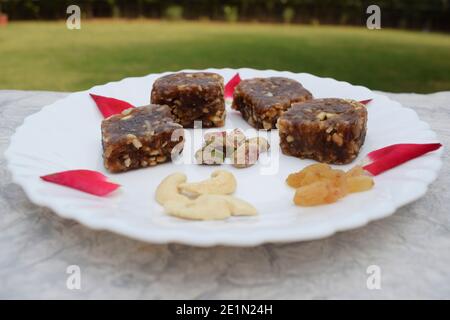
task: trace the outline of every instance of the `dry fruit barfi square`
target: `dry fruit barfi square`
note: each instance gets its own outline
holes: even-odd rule
[[[239,111],[247,122],[252,126],[258,129],[275,129],[278,117],[285,111],[290,108],[292,103],[301,102],[312,99],[312,94],[307,90],[298,82],[289,78],[277,77],[270,77],[268,78],[254,78],[241,81],[234,91],[232,108]]]
[[[182,151],[184,139],[183,129],[181,125],[174,122],[173,116],[168,106],[155,105],[143,106],[145,107],[132,108],[125,110],[121,114],[115,115],[103,120],[101,125],[103,152],[104,166],[111,172],[121,172],[144,167],[152,166],[171,160],[172,153],[178,153]]]
[[[307,158],[330,164],[348,164],[356,158],[365,139],[367,127],[367,111],[365,106],[357,101],[340,99],[328,98],[330,99],[318,99],[292,105],[290,109],[281,115],[277,124],[279,131],[281,149],[284,154],[302,158]]]
[[[218,74],[206,72],[187,73],[183,72],[161,77],[154,82],[151,94],[151,102],[155,104],[168,105],[171,109],[176,121],[186,128],[192,128],[194,125],[194,121],[202,121],[202,127],[206,128],[211,127],[222,127],[225,123],[224,79]]]

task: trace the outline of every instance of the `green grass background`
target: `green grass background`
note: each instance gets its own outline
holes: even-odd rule
[[[200,69],[210,67],[247,67],[305,72],[338,79],[380,90],[396,92],[430,92],[450,90],[450,35],[381,29],[372,31],[362,28],[323,26],[299,26],[263,24],[233,24],[202,22],[182,22],[105,20],[101,21],[82,22],[82,30],[67,30],[64,21],[54,22],[14,22],[5,27],[0,27],[0,89],[28,89],[74,91],[130,76],[139,76],[157,72],[187,68]]]

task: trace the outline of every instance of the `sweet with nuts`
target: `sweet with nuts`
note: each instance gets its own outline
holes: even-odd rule
[[[157,165],[171,160],[173,156],[177,155],[182,151],[184,142],[184,134],[183,129],[180,124],[175,123],[169,107],[162,105],[151,105],[135,108],[130,108],[125,110],[120,114],[113,115],[103,120],[101,126],[104,166],[111,172],[122,172],[134,169],[143,168]]]
[[[339,164],[347,164],[354,160],[357,156],[365,140],[367,123],[367,111],[365,106],[357,101],[340,99],[319,99],[307,101],[303,103],[293,104],[291,108],[280,116],[277,124],[279,131],[281,149],[284,154],[300,158],[306,158],[315,160],[322,163]]]
[[[211,127],[220,127],[224,125],[226,113],[225,109],[223,77],[216,73],[204,72],[195,72],[191,73],[182,72],[167,75],[157,79],[154,83],[151,94],[151,102],[155,104],[169,105],[175,120],[185,128],[194,128],[194,121],[202,121],[202,127],[206,128]]]
[[[234,91],[232,108],[240,112],[245,120],[252,126],[258,129],[264,129],[266,130],[275,129],[278,117],[285,111],[289,109],[294,102],[302,102],[312,99],[312,94],[307,90],[298,82],[292,79],[281,77],[270,77],[268,78],[256,78],[243,80],[237,85]]]

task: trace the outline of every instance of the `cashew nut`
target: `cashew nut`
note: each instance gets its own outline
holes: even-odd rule
[[[216,170],[211,174],[211,178],[203,181],[192,183],[182,183],[178,185],[178,188],[181,192],[192,195],[213,194],[230,194],[236,191],[236,180],[232,173],[222,170]]]
[[[159,185],[156,190],[156,201],[163,206],[166,202],[170,201],[185,202],[190,199],[189,198],[178,193],[178,186],[186,181],[187,179],[186,175],[182,173],[173,173],[165,178]]]
[[[211,178],[197,183],[186,183],[186,175],[182,173],[175,173],[168,176],[161,182],[156,191],[156,198],[157,202],[164,206],[166,213],[181,218],[197,220],[214,220],[225,219],[231,216],[245,216],[256,215],[256,210],[252,205],[245,201],[227,194],[233,193],[236,188],[236,181],[233,175],[229,172],[221,170],[217,170],[211,174]],[[190,195],[199,196],[195,199],[192,199],[180,193],[180,191]]]
[[[255,207],[254,207],[249,203],[241,199],[228,195],[216,195],[216,197],[220,197],[226,201],[230,209],[233,216],[252,216],[257,214],[257,211]]]
[[[189,219],[194,220],[220,220],[225,219],[231,216],[231,211],[228,205],[226,200],[214,197],[210,197],[210,195],[206,196],[201,196],[194,200],[190,200],[187,202],[179,202],[175,200],[167,202],[164,206],[166,213],[181,218]]]
[[[175,200],[168,201],[164,206],[166,212],[171,215],[182,218],[196,220],[218,220],[225,219],[231,216],[245,216],[256,215],[256,209],[248,203],[240,199],[227,195],[216,195],[206,194],[200,196],[196,199],[185,202],[179,202]]]

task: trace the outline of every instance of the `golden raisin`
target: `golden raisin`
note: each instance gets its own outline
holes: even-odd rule
[[[366,173],[362,166],[356,166],[346,172],[347,177],[352,177],[365,175]]]
[[[337,201],[341,198],[345,196],[345,194],[343,194],[343,190],[335,186],[334,187],[332,182],[329,182],[327,185],[327,194],[324,200],[325,200],[325,203],[330,204],[328,203],[333,203]]]
[[[344,171],[340,170],[333,170],[332,169],[331,174],[327,174],[327,178],[330,182],[332,187],[335,189],[334,192],[338,198],[341,198],[346,196],[348,192],[347,189],[347,179],[346,174]]]
[[[294,197],[294,204],[302,206],[312,206],[335,202],[344,197],[349,193],[367,191],[373,187],[374,183],[373,179],[367,174],[361,166],[356,166],[347,172],[332,169],[328,164],[316,164],[307,167],[300,171],[292,174],[288,176],[287,181],[288,185],[297,188]]]
[[[286,180],[287,184],[291,187],[296,188],[301,186],[305,173],[302,171],[294,173],[293,173],[288,176]]]
[[[326,172],[331,170],[330,166],[326,164],[318,163],[320,164],[314,164],[306,167],[300,171],[289,175],[286,181],[288,185],[294,188],[298,188],[321,180],[321,176]]]
[[[308,166],[303,169],[306,172],[312,172],[321,173],[332,169],[331,168],[328,164],[320,163],[316,163],[318,164],[313,164]]]
[[[374,186],[374,182],[372,178],[368,176],[358,176],[354,177],[351,177],[347,179],[347,189],[349,193],[359,192],[366,191],[370,189]]]
[[[297,189],[294,196],[294,204],[301,206],[313,206],[322,204],[327,203],[325,199],[328,195],[328,186],[329,182],[325,181],[320,181],[304,186]]]

